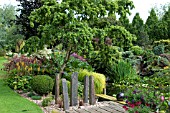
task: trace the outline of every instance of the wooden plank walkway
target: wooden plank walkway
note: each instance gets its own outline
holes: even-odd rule
[[[85,107],[81,109],[74,109],[66,111],[65,113],[128,113],[128,112],[124,110],[122,106],[124,105],[111,101],[107,101],[102,103],[104,103],[104,104],[100,106],[86,107]]]
[[[95,95],[99,98],[102,98],[107,100],[112,101],[125,105],[126,103],[123,101],[117,101],[117,99],[115,97],[103,94],[97,94]]]

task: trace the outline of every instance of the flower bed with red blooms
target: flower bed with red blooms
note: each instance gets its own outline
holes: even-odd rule
[[[162,111],[166,112],[170,112],[170,105],[168,105],[170,102],[170,97],[169,99],[165,99],[165,97],[159,92],[152,89],[142,88],[130,88],[132,89],[128,89],[125,93],[125,98],[127,105],[123,106],[124,109],[130,113],[146,113]]]

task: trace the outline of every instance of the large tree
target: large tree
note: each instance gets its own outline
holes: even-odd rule
[[[144,23],[142,19],[139,14],[140,13],[136,13],[136,14],[133,19],[129,30],[130,32],[131,33],[136,35],[137,37],[137,39],[135,43],[138,45],[143,46],[147,45],[146,44],[147,41],[148,43],[148,35],[144,25]]]
[[[14,22],[16,18],[15,17],[16,13],[15,11],[15,7],[11,5],[5,6],[7,5],[3,6],[3,8],[0,8],[0,47],[4,49],[11,50],[15,50],[15,47],[17,40],[22,38],[22,36],[17,34],[17,29],[20,27],[14,24],[16,23]]]
[[[66,52],[64,62],[60,68],[60,73],[56,76],[56,80],[58,80],[66,65],[69,59],[71,53],[76,52],[80,54],[86,54],[94,50],[93,44],[92,43],[94,38],[98,37],[101,43],[105,44],[107,45],[106,41],[106,37],[109,37],[111,44],[117,45],[116,41],[123,41],[117,44],[120,45],[125,48],[132,46],[132,41],[136,38],[128,32],[123,28],[118,26],[105,26],[103,27],[108,27],[102,29],[93,27],[88,23],[93,23],[104,17],[109,15],[110,16],[115,15],[115,13],[117,13],[121,16],[125,16],[129,12],[129,8],[133,6],[132,2],[128,0],[117,0],[119,1],[110,0],[106,1],[106,0],[64,0],[60,3],[57,3],[56,0],[43,0],[43,6],[38,9],[34,10],[31,14],[30,19],[30,24],[33,28],[35,26],[34,22],[38,23],[39,25],[38,30],[40,34],[40,37],[36,36],[37,37],[31,37],[29,41],[32,40],[36,39],[37,40],[37,44],[40,48],[44,46],[45,44],[50,45],[52,45],[62,43],[63,47],[63,48]],[[59,95],[59,86],[57,83],[56,92],[56,101],[57,103],[57,98]],[[125,7],[119,6],[120,4],[121,3],[128,3],[123,5],[127,6]],[[119,38],[116,37],[119,36]]]
[[[155,35],[157,31],[157,30],[154,29],[158,27],[158,17],[154,9],[152,8],[150,12],[150,14],[147,19],[145,24],[149,37],[149,39],[153,41],[154,40],[158,37]]]
[[[31,12],[38,8],[42,6],[41,0],[15,0],[21,3],[18,5],[19,7],[17,10],[19,14],[20,15],[16,15],[16,23],[17,25],[21,25],[22,29],[17,31],[19,32],[19,33],[25,36],[26,41],[29,37],[38,35],[37,32],[38,34],[37,27],[38,29],[38,25],[35,21],[34,23],[34,27],[30,27],[30,21],[28,17],[30,16]]]

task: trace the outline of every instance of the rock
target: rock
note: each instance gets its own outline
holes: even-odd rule
[[[124,97],[124,93],[118,93],[116,96],[117,100],[119,101],[123,101]]]

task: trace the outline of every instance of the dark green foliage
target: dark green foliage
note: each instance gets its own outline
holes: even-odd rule
[[[54,82],[52,78],[46,75],[38,75],[34,77],[33,78],[31,82],[31,86],[33,90],[34,91],[39,94],[41,94],[41,95],[50,93],[52,91],[54,84]]]
[[[30,99],[37,100],[41,100],[42,97],[40,96],[35,95],[30,97],[32,98]]]
[[[0,49],[0,57],[5,56],[6,55],[6,51],[2,49]]]
[[[41,0],[15,0],[21,3],[18,5],[20,6],[18,10],[16,11],[20,12],[19,16],[16,16],[17,19],[16,22],[17,25],[21,25],[22,29],[18,32],[23,35],[24,35],[26,40],[30,37],[33,36],[37,36],[38,34],[38,33],[37,29],[39,24],[34,21],[34,25],[35,24],[33,28],[30,26],[30,22],[29,17],[32,11],[34,11],[36,9],[41,7],[42,5]]]
[[[35,93],[31,92],[26,95],[29,97],[31,97],[37,95]]]
[[[153,49],[153,51],[155,55],[159,55],[164,53],[164,47],[165,49],[164,45],[157,45],[159,46],[155,46]]]
[[[91,66],[92,64],[92,66],[97,72],[105,74],[106,72],[106,67],[114,63],[115,62],[117,62],[120,58],[121,60],[121,54],[119,50],[120,48],[116,46],[104,46],[100,51],[96,51],[90,52],[89,56],[88,57],[89,60],[88,61]]]
[[[154,9],[152,8],[150,12],[150,14],[147,19],[145,24],[149,37],[150,40],[153,40],[157,39],[157,36],[155,35],[156,31],[155,32],[155,27],[157,27],[158,23],[158,17]]]
[[[133,19],[132,22],[131,26],[130,27],[132,28],[128,29],[130,32],[131,33],[135,35],[136,35],[137,39],[135,43],[140,46],[146,46],[147,45],[149,41],[148,40],[149,37],[145,28],[144,23],[142,19],[139,14],[140,13],[136,13],[136,14]]]

